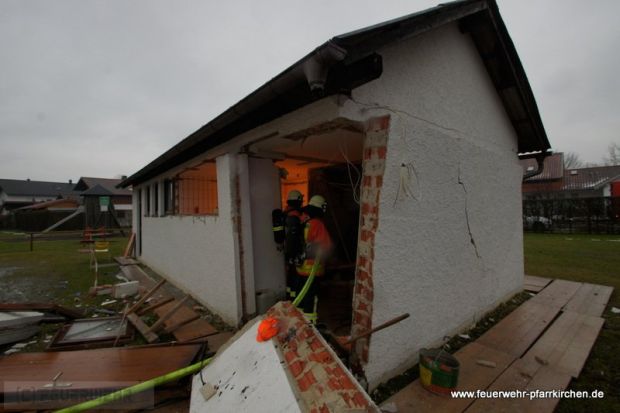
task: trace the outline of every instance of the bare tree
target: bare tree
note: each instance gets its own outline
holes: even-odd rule
[[[611,143],[608,147],[608,154],[603,159],[604,164],[612,166],[616,165],[620,165],[620,144],[616,143]]]
[[[574,152],[565,152],[563,156],[564,164],[564,168],[567,169],[574,169],[583,167],[583,162],[578,154]]]

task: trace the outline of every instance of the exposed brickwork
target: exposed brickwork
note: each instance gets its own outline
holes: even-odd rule
[[[274,339],[278,344],[278,348],[289,371],[292,384],[296,386],[307,411],[319,413],[331,413],[347,411],[374,412],[380,412],[376,406],[351,375],[329,346],[313,326],[308,323],[300,311],[289,302],[282,302],[277,304],[268,311],[267,316],[276,318],[278,322],[279,333]]]
[[[353,297],[353,315],[352,334],[356,335],[366,331],[372,327],[373,290],[373,268],[375,236],[378,226],[379,198],[383,182],[387,152],[387,144],[389,123],[390,119],[386,116],[372,119],[368,122],[364,144],[363,159],[363,173],[361,193],[361,212],[355,287]],[[359,339],[355,344],[353,351],[357,359],[364,363],[368,362],[369,339]]]

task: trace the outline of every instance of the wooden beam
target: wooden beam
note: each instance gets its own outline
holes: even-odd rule
[[[169,326],[164,329],[165,333],[172,333],[179,328],[196,320],[200,318],[199,314],[195,314],[195,315],[188,319],[186,319],[176,323]]]
[[[167,320],[178,310],[182,307],[185,301],[189,299],[189,295],[187,295],[184,297],[176,303],[174,307],[173,307],[166,313],[158,319],[156,323],[152,325],[148,331],[151,332],[156,332],[164,323]]]
[[[160,338],[154,332],[150,331],[150,329],[141,319],[136,313],[130,313],[125,316],[132,324],[149,343],[152,343],[158,340]]]
[[[136,233],[132,232],[128,241],[128,243],[124,251],[123,257],[128,258],[132,252],[134,249],[136,237]]]
[[[148,306],[137,310],[136,313],[140,315],[143,315],[158,308],[171,302],[175,300],[173,297],[166,297],[168,298],[163,298]]]
[[[127,309],[127,314],[135,312],[146,300],[150,297],[160,288],[165,284],[166,280],[162,279],[161,281],[157,283],[154,287],[143,296],[128,310]]]

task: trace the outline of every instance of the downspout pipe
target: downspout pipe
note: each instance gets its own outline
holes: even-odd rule
[[[537,162],[537,169],[533,171],[531,171],[523,175],[522,181],[524,181],[534,176],[538,175],[542,173],[544,169],[544,160],[547,155],[543,153],[539,155],[535,158]]]

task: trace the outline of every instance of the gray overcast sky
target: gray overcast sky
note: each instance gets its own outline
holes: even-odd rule
[[[65,180],[88,176],[110,177],[121,174],[131,174],[329,38],[342,33],[437,5],[438,0],[387,1],[284,1],[37,0],[0,0],[0,178],[51,180]],[[610,142],[620,142],[618,108],[620,97],[620,23],[620,1],[614,0],[498,0],[499,7],[530,80],[553,149],[578,152],[584,161],[600,162]]]

